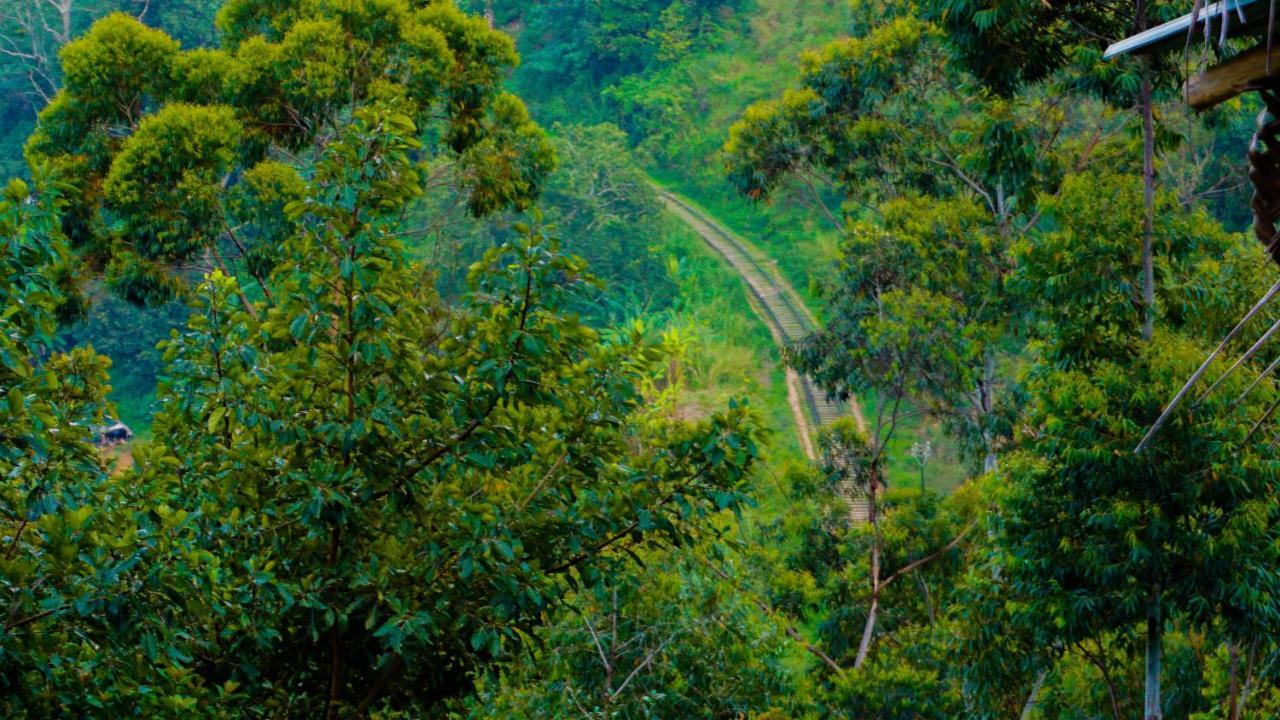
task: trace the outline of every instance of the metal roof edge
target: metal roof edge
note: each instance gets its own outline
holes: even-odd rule
[[[1104,53],[1104,59],[1111,59],[1121,55],[1142,52],[1153,52],[1167,45],[1186,38],[1192,28],[1191,13],[1124,39],[1109,46]],[[1271,0],[1222,0],[1200,10],[1196,26],[1212,21],[1222,15],[1225,4],[1229,18],[1228,33],[1233,36],[1241,30],[1254,26],[1261,19],[1265,24]],[[1239,16],[1243,11],[1247,21],[1241,24]]]

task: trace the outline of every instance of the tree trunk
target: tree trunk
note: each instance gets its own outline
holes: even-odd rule
[[[984,457],[983,466],[983,470],[984,474],[989,473],[995,473],[998,469],[998,458],[994,450],[990,447],[993,442],[990,432],[984,430],[984,440],[988,446],[988,451]]]
[[[984,415],[984,424],[994,411],[995,354],[989,349],[985,352],[982,385],[980,395],[981,408]],[[998,458],[996,453],[994,439],[989,429],[983,429],[983,437],[987,452],[984,458],[983,467],[984,473],[995,473],[998,469]]]
[[[866,659],[874,632],[877,614],[879,598],[877,592],[872,596],[864,629],[855,660],[854,665],[855,670],[860,668]]]
[[[871,565],[871,599],[863,633],[854,664],[855,670],[861,667],[868,653],[874,631],[881,589],[880,572],[881,538],[878,525],[877,493],[879,482],[878,467],[873,466],[868,490],[869,520],[872,526]]]
[[[922,594],[922,598],[925,604],[930,626],[936,625],[937,620],[936,613],[931,593],[925,580],[922,574],[916,573],[915,577]]]
[[[1160,604],[1160,590],[1158,584],[1153,590],[1147,618],[1144,715],[1145,720],[1162,720],[1161,689],[1162,641],[1163,627]]]
[[[61,32],[56,39],[60,46],[68,44],[72,38],[72,20],[73,0],[62,0],[55,5],[59,13],[61,24]]]
[[[1245,655],[1244,681],[1241,688],[1237,705],[1237,716],[1243,716],[1253,689],[1256,678],[1255,670],[1256,644],[1251,642],[1246,650]],[[1264,673],[1271,663],[1267,663],[1263,671]]]
[[[1239,652],[1237,644],[1229,639],[1227,645],[1229,656],[1229,680],[1227,716],[1227,720],[1239,720],[1239,712],[1238,701],[1240,688],[1239,677]]]
[[[1049,673],[1047,669],[1039,674],[1024,705],[1020,716],[1020,720],[1029,720],[1036,704],[1038,703],[1038,698]]]
[[[256,308],[244,292],[238,281],[236,283],[236,291],[243,308],[250,317],[255,321],[260,319]],[[210,248],[210,253],[212,258],[223,275],[235,280],[236,276],[231,272],[214,243]]]
[[[1142,62],[1142,79],[1140,101],[1143,129],[1143,172],[1144,194],[1143,243],[1142,250],[1143,280],[1142,287],[1144,312],[1142,330],[1143,338],[1149,341],[1153,335],[1155,315],[1155,301],[1153,247],[1155,204],[1155,171],[1154,164],[1155,138],[1150,61],[1144,58]]]
[[[1141,64],[1140,108],[1143,130],[1143,173],[1144,207],[1142,256],[1143,276],[1143,314],[1142,335],[1147,342],[1153,338],[1155,314],[1154,262],[1153,257],[1155,202],[1155,136],[1150,59],[1143,58]],[[1162,720],[1161,681],[1163,621],[1161,614],[1161,594],[1158,582],[1153,588],[1147,619],[1144,713],[1145,720]],[[1135,4],[1137,29],[1141,31],[1147,28],[1147,0],[1137,0]]]
[[[329,631],[330,649],[330,671],[328,699],[326,705],[326,720],[336,720],[339,712],[341,697],[341,656],[340,629],[336,615]],[[331,529],[328,563],[330,567],[336,565],[339,556],[340,540],[340,526],[334,524]]]

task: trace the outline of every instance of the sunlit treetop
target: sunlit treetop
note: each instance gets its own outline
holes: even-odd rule
[[[801,86],[784,94],[780,99],[753,105],[731,129],[725,151],[729,158],[730,180],[739,191],[755,200],[767,197],[791,174],[814,168],[829,168],[840,181],[851,182],[865,171],[864,163],[877,154],[884,140],[882,126],[872,112],[886,99],[909,86],[920,59],[936,49],[935,34],[928,25],[912,17],[900,17],[874,29],[864,36],[836,41],[803,57]]]
[[[185,292],[188,272],[246,261],[260,281],[269,271],[269,253],[257,245],[278,233],[260,225],[278,222],[246,204],[243,198],[262,191],[265,177],[245,172],[265,161],[285,164],[305,176],[316,153],[338,135],[357,109],[376,102],[392,104],[420,130],[425,143],[414,158],[430,170],[434,186],[458,194],[474,216],[530,204],[555,161],[549,144],[518,98],[501,91],[505,76],[519,61],[510,38],[447,2],[411,2],[407,0],[335,0],[295,2],[231,0],[217,16],[223,47],[183,51],[175,40],[121,13],[105,17],[61,53],[67,83],[41,116],[26,151],[30,164],[50,168],[72,186],[64,223],[68,236],[93,265],[106,268],[109,286],[133,302],[151,304]],[[254,177],[254,188],[238,187]]]

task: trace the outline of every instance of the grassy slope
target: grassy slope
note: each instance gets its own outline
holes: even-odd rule
[[[916,487],[919,482],[919,466],[910,454],[913,444],[928,442],[934,450],[926,461],[925,484],[934,491],[949,492],[967,477],[968,470],[961,462],[954,447],[936,423],[923,422],[908,411],[889,443],[889,467],[891,484],[901,487]],[[717,281],[704,286],[700,292],[704,297],[701,301],[710,309],[736,313],[736,320],[717,317],[716,322],[740,322],[744,316],[739,306],[723,302],[727,298],[732,301],[735,289]],[[751,252],[785,278],[777,256],[764,251],[739,231],[739,239]],[[791,416],[780,414],[770,428],[780,428],[784,436],[789,439],[796,458],[800,457],[800,450]],[[863,411],[869,422],[874,422],[875,396],[868,395],[860,399]],[[771,343],[767,347],[759,346],[756,352],[769,354],[771,362],[779,362],[779,353]],[[713,255],[714,259],[722,264],[720,271],[712,276],[732,273],[719,257]],[[688,201],[705,212],[714,212],[699,203]],[[830,263],[824,262],[813,272],[822,272]],[[816,314],[820,311],[820,306],[810,303]],[[730,351],[740,351],[750,345],[743,345]],[[759,213],[768,212],[753,208],[751,212]],[[670,189],[677,190],[680,186],[669,184]],[[697,236],[686,230],[696,241]],[[716,348],[717,352],[723,352],[725,348]],[[774,372],[781,377],[779,369]]]
[[[772,461],[781,462],[802,457],[788,402],[783,368],[779,352],[763,322],[753,313],[743,311],[747,306],[747,292],[737,276],[692,230],[673,217],[667,217],[662,228],[663,234],[654,244],[654,252],[678,263],[677,273],[679,293],[674,310],[660,321],[664,329],[676,328],[688,341],[684,372],[688,389],[682,402],[694,414],[723,406],[732,398],[745,398],[761,412],[769,435],[767,449]]]
[[[660,182],[688,196],[774,261],[780,274],[789,281],[819,319],[823,308],[813,293],[814,281],[829,271],[838,249],[839,235],[821,213],[793,197],[781,196],[764,206],[740,198],[726,182],[720,152],[730,126],[751,103],[777,96],[799,77],[798,56],[840,36],[849,25],[848,8],[841,0],[756,0],[744,10],[746,22],[728,23],[742,31],[727,30],[717,44],[657,73],[649,82],[687,98],[684,110],[688,119],[679,129],[679,142],[672,143],[670,137],[648,139],[640,143],[655,160],[649,170]],[[908,418],[891,444],[890,480],[893,485],[914,487],[919,481],[919,469],[908,452],[914,442],[932,441],[935,451],[925,470],[929,487],[948,492],[967,475],[938,426]],[[870,413],[872,398],[862,398],[865,413]]]
[[[743,589],[758,598],[768,598],[771,585],[758,581],[787,572],[783,559],[798,546],[799,536],[788,536],[787,547],[769,546],[758,539],[768,526],[794,511],[785,476],[788,465],[804,460],[788,398],[784,369],[778,349],[763,321],[752,312],[743,312],[748,304],[748,292],[738,277],[688,225],[667,214],[651,249],[676,269],[678,295],[671,310],[649,321],[658,330],[677,331],[684,340],[683,378],[687,387],[680,400],[682,411],[694,415],[724,407],[731,399],[746,400],[758,411],[767,436],[762,444],[763,460],[753,473],[750,493],[756,505],[746,510],[739,524],[726,514],[721,520],[752,551],[741,559],[739,574]],[[800,678],[810,662],[801,646],[787,642],[788,654],[783,662]]]
[[[768,206],[756,206],[738,197],[725,181],[720,149],[727,137],[727,130],[749,104],[776,96],[798,78],[798,56],[839,36],[848,24],[848,11],[843,0],[756,0],[745,9],[746,22],[735,23],[743,32],[727,31],[713,48],[692,54],[678,66],[663,73],[662,81],[683,85],[684,95],[690,99],[685,108],[690,117],[676,146],[649,148],[657,159],[653,174],[698,201],[726,225],[753,241],[778,262],[781,272],[815,309],[819,307],[809,291],[814,272],[822,272],[836,253],[837,234],[819,214],[788,198],[779,198]]]

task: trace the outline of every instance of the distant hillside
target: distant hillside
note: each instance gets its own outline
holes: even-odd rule
[[[805,295],[813,272],[825,268],[833,254],[836,235],[818,214],[792,200],[779,200],[770,208],[756,207],[736,196],[727,184],[720,152],[730,126],[750,104],[778,94],[798,76],[799,56],[857,28],[858,19],[846,0],[750,0],[692,3],[698,15],[685,18],[684,30],[674,41],[664,25],[661,3],[608,3],[629,25],[615,17],[608,36],[593,30],[603,21],[593,4],[568,0],[541,2],[500,0],[494,4],[496,22],[517,37],[522,62],[511,82],[543,124],[608,121],[625,129],[652,172],[716,212],[720,219],[744,231],[778,261],[781,272]],[[484,8],[481,0],[472,0],[476,10]],[[633,8],[624,17],[622,6]]]

